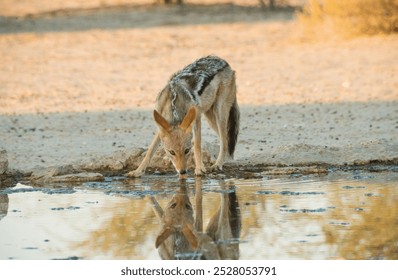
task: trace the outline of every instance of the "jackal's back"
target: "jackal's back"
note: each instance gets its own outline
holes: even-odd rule
[[[187,89],[191,91],[191,93],[194,97],[201,96],[205,88],[208,86],[215,76],[218,73],[230,65],[224,60],[218,57],[214,56],[208,56],[199,59],[187,66],[182,70],[177,72],[172,76],[170,80],[170,84],[172,87],[179,86],[187,86]]]
[[[209,102],[214,99],[204,95],[206,89],[214,79],[216,75],[225,69],[230,69],[229,64],[224,60],[216,56],[208,56],[199,59],[188,65],[181,70],[173,74],[165,87],[160,93],[157,98],[157,110],[170,122],[174,125],[178,124],[182,121],[182,117],[186,114],[190,106],[194,106],[199,108],[212,106]],[[210,93],[215,95],[215,92]]]

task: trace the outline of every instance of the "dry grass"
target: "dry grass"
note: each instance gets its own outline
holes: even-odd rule
[[[309,0],[307,4],[304,6],[303,11],[298,14],[298,18],[304,27],[306,34],[321,36],[329,36],[331,32],[339,34],[348,37],[364,35],[390,34],[398,31],[398,0]]]

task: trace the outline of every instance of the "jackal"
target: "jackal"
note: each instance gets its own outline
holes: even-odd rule
[[[137,169],[128,173],[129,177],[139,177],[144,174],[145,170],[158,147],[161,141],[166,153],[171,160],[181,179],[187,176],[187,159],[192,149],[192,136],[194,140],[195,175],[199,176],[207,171],[202,161],[201,146],[201,113],[205,115],[210,126],[218,134],[220,141],[220,152],[211,170],[222,170],[226,154],[233,158],[239,131],[239,120],[240,114],[236,96],[235,73],[226,61],[216,56],[208,56],[199,59],[173,75],[157,97],[155,109],[153,113],[154,120],[158,127],[158,131],[151,144],[144,159]]]

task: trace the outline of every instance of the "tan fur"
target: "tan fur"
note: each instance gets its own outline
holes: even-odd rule
[[[192,149],[192,138],[194,143],[193,149],[195,162],[195,175],[200,176],[207,171],[202,161],[201,138],[201,114],[205,115],[211,128],[213,128],[219,137],[220,141],[220,151],[215,163],[211,168],[213,170],[222,170],[225,158],[229,151],[229,146],[233,145],[232,152],[235,147],[237,134],[239,129],[239,111],[236,99],[236,88],[234,71],[227,65],[212,76],[211,82],[205,86],[200,94],[194,92],[181,90],[181,88],[187,89],[189,85],[187,81],[183,79],[179,79],[177,84],[179,91],[177,95],[171,81],[162,91],[157,98],[156,107],[154,111],[154,121],[158,127],[158,131],[153,140],[144,159],[137,169],[128,173],[128,177],[140,177],[144,172],[160,143],[162,143],[166,154],[171,160],[181,178],[185,178],[187,170],[187,159]],[[229,143],[229,127],[231,120],[231,108],[234,108],[235,117],[232,121],[235,127],[233,144]]]

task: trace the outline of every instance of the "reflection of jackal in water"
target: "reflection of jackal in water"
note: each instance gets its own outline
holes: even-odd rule
[[[144,174],[145,170],[159,145],[161,141],[166,154],[171,160],[180,177],[186,177],[187,167],[187,159],[192,149],[192,129],[193,127],[195,170],[195,175],[199,176],[206,172],[202,159],[201,142],[201,113],[205,115],[209,124],[216,132],[220,140],[220,152],[211,170],[222,170],[226,154],[233,158],[239,130],[239,110],[236,97],[235,73],[226,61],[214,56],[210,56],[199,59],[173,75],[165,87],[158,95],[154,112],[154,119],[158,127],[158,131],[149,148],[144,159],[137,169],[128,173],[129,177],[138,177]]]
[[[171,199],[164,210],[160,206],[154,197],[150,197],[157,215],[161,221],[161,229],[156,239],[156,247],[162,259],[239,259],[239,241],[241,225],[241,220],[238,200],[234,189],[223,190],[220,195],[221,196],[220,207],[210,220],[205,233],[201,231],[203,230],[202,214],[202,202],[201,183],[196,188],[196,192],[195,196],[196,204],[195,221],[194,218],[194,212],[188,196],[186,187],[182,187]]]

